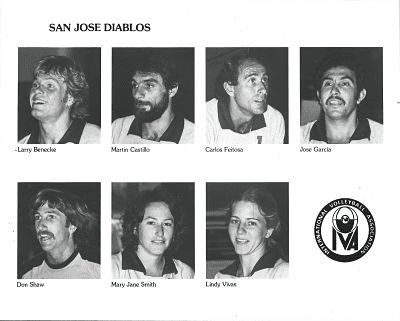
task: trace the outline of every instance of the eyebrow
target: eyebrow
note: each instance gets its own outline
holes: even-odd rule
[[[140,81],[135,80],[137,79],[132,78],[132,81],[136,83],[141,82],[152,82],[159,83],[158,79],[154,78],[150,77],[152,78],[145,78]]]
[[[245,218],[245,220],[252,220],[261,221],[259,219],[255,218]],[[239,219],[241,218],[235,215],[232,215],[231,218],[235,218]]]
[[[355,82],[355,81],[352,77],[348,76],[344,75],[346,76],[340,76],[340,74],[338,75],[340,80],[351,80],[354,84]],[[332,80],[335,78],[332,76],[326,75],[328,76],[326,76],[322,78],[323,82],[325,80]]]
[[[158,220],[158,218],[151,216],[149,216],[144,219],[142,220],[146,220],[150,219],[154,220]],[[168,218],[163,221],[165,221],[169,220],[174,221],[174,218]]]
[[[60,214],[61,212],[55,209],[47,209],[42,212],[43,213],[50,213],[55,214],[60,216]],[[40,214],[42,213],[38,210],[37,210],[33,213],[36,214]]]

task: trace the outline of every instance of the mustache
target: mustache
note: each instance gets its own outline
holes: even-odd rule
[[[134,106],[144,106],[148,105],[152,106],[152,103],[150,101],[140,100],[133,98],[133,102]]]
[[[339,96],[338,96],[332,95],[328,97],[325,103],[327,104],[330,100],[335,99],[341,101],[344,105],[345,103],[344,99],[343,99]]]
[[[50,237],[54,237],[54,234],[48,231],[38,231],[36,234],[38,238],[43,235],[49,236]]]

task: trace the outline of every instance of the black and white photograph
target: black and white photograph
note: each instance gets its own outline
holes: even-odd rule
[[[194,216],[194,183],[112,183],[112,278],[117,279],[194,279],[195,249]]]
[[[112,48],[112,144],[146,144],[161,143],[194,144],[194,48]]]
[[[206,48],[206,138],[207,144],[279,144],[288,143],[288,48],[249,48],[241,47],[239,48]]]
[[[289,277],[289,227],[288,223],[289,213],[289,198],[288,183],[207,183],[206,224],[206,275],[207,279],[280,279]]]
[[[18,279],[100,279],[100,183],[18,183]]]
[[[100,48],[27,48],[18,49],[18,144],[100,144],[101,106]]]
[[[301,48],[300,52],[301,78],[301,109],[300,118],[301,132],[300,139],[302,144],[346,144],[350,143],[363,144],[383,144],[383,95],[382,91],[383,85],[383,49],[379,47],[369,48],[365,47],[349,48],[343,47],[339,48],[335,47],[322,48]]]

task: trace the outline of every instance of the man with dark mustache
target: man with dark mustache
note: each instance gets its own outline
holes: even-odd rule
[[[100,265],[82,258],[80,251],[80,247],[84,244],[89,230],[95,222],[95,218],[83,201],[76,196],[56,189],[43,189],[32,198],[30,215],[34,222],[36,237],[43,251],[41,255],[34,257],[23,269],[21,274],[23,279],[87,279],[100,278]]]
[[[135,63],[134,69],[131,74],[132,76],[131,80],[133,104],[133,115],[117,119],[113,122],[112,129],[112,143],[133,144],[170,143],[182,144],[194,142],[194,125],[173,109],[173,97],[177,94],[179,87],[178,74],[176,66],[171,55],[162,55],[155,52],[141,56]]]
[[[279,111],[268,104],[269,86],[269,76],[266,66],[258,59],[247,54],[241,54],[231,57],[226,61],[217,78],[216,85],[216,98],[207,102],[206,136],[208,144],[283,144],[285,133],[285,125],[283,117]]]
[[[317,98],[322,110],[320,118],[301,127],[301,143],[323,144],[372,143],[382,143],[382,126],[381,124],[363,116],[360,110],[360,105],[367,93],[364,82],[365,78],[363,70],[354,55],[345,54],[337,55],[329,55],[322,63],[318,69],[315,80],[317,91]]]

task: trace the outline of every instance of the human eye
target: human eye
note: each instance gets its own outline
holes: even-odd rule
[[[248,221],[248,226],[253,227],[258,225],[257,222],[258,221]]]
[[[132,80],[131,82],[132,88],[137,89],[138,87],[138,86],[137,82]]]
[[[231,218],[230,220],[230,224],[238,224],[239,222],[240,221],[236,218]]]
[[[170,221],[168,222],[164,222],[164,226],[171,227],[175,226],[174,225],[174,223]]]
[[[155,84],[151,82],[146,82],[145,86],[147,89],[151,89],[155,87]]]
[[[351,86],[351,82],[347,80],[343,81],[341,81],[340,84],[341,87],[350,87]]]
[[[37,213],[35,214],[34,215],[34,220],[37,221],[41,219],[41,215]]]
[[[36,81],[35,80],[32,84],[32,87],[30,88],[35,89],[39,88],[39,83]]]
[[[322,87],[328,87],[332,86],[333,82],[330,80],[325,80],[322,85]]]
[[[56,215],[55,214],[51,214],[51,213],[47,215],[47,219],[50,220],[55,220],[56,219]]]
[[[146,225],[150,225],[151,226],[155,225],[155,221],[153,220],[147,220],[146,223]]]

